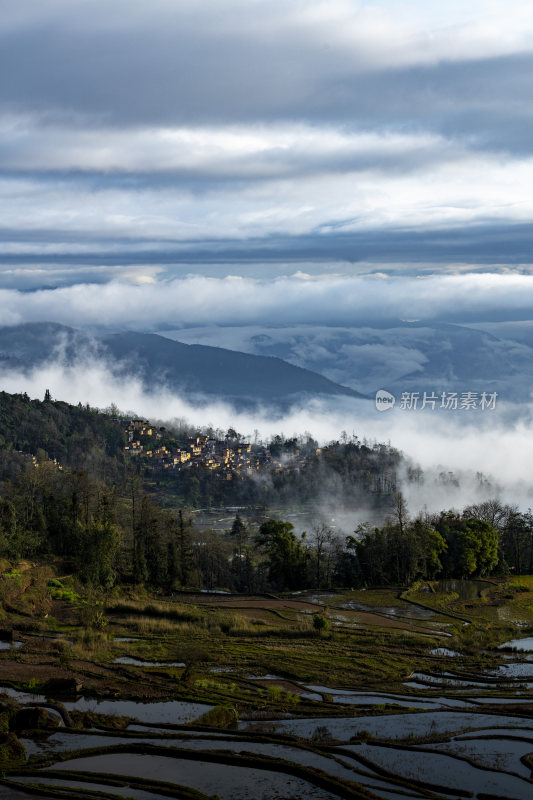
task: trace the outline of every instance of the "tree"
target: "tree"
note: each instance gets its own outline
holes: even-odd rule
[[[329,627],[329,622],[326,617],[326,616],[317,612],[313,614],[313,626],[316,631],[321,635],[323,631],[326,631]]]
[[[362,581],[371,585],[382,585],[390,582],[390,574],[384,558],[387,552],[387,546],[386,537],[382,530],[376,527],[372,528],[368,523],[361,523],[354,532],[355,537],[347,536],[347,547],[355,552]]]
[[[119,549],[121,537],[116,527],[108,520],[91,520],[88,526],[81,529],[79,540],[79,572],[81,579],[93,585],[108,589],[112,587],[116,578],[116,557]]]
[[[167,588],[170,592],[174,587],[175,583],[179,581],[180,573],[177,544],[174,536],[172,536],[168,539],[167,546],[167,571],[166,580]]]
[[[243,522],[239,514],[237,514],[232,525],[231,532],[230,534],[233,538],[235,542],[237,555],[241,558],[243,551],[243,546],[247,531],[246,527]]]
[[[144,548],[144,544],[141,540],[135,541],[133,557],[133,578],[136,583],[143,585],[148,581],[149,575]]]
[[[201,575],[202,582],[205,587],[209,589],[227,586],[230,576],[227,547],[218,534],[210,530],[205,530],[196,533],[194,546],[195,560]]]
[[[442,535],[433,529],[421,518],[409,522],[404,507],[401,511],[402,519],[401,523],[388,520],[382,528],[371,528],[367,525],[359,526],[355,533],[355,537],[347,537],[347,547],[356,552],[363,580],[370,585],[389,584],[405,585],[411,583],[417,577],[432,579],[440,572],[442,566],[440,558],[446,550],[446,543]]]
[[[443,537],[439,532],[434,530],[420,518],[413,522],[411,529],[413,534],[416,538],[418,549],[418,568],[421,575],[425,578],[432,580],[441,572],[442,568],[441,556],[445,553],[447,546]]]
[[[499,531],[503,530],[509,518],[512,514],[517,512],[517,508],[502,503],[497,499],[492,499],[466,507],[463,512],[464,518],[475,518],[483,520]]]
[[[476,574],[480,576],[485,576],[490,574],[496,566],[498,562],[498,542],[499,538],[497,530],[489,523],[484,520],[474,518],[469,520],[467,524],[467,530],[475,537],[476,543],[475,551],[476,553]]]
[[[239,514],[237,514],[231,528],[230,535],[233,539],[234,543],[234,549],[232,563],[232,569],[235,585],[238,591],[244,591],[250,584],[249,575],[244,574],[250,568],[249,556],[248,552],[244,552],[244,545],[247,534],[247,529],[242,520]]]
[[[18,540],[17,517],[15,506],[12,502],[6,499],[0,498],[0,554],[9,558],[16,557],[20,548],[20,544]]]
[[[155,586],[162,586],[166,577],[166,572],[163,554],[162,527],[162,512],[148,497],[142,497],[140,507],[137,514],[135,536],[135,569],[137,582],[145,582],[140,580],[144,574],[150,583]]]
[[[190,534],[192,526],[190,519],[185,520],[181,509],[178,513],[178,551],[181,575],[180,578],[182,585],[186,586],[193,568]]]
[[[510,513],[503,529],[501,539],[501,545],[504,561],[518,574],[524,572],[533,573],[533,517],[531,510],[524,514],[514,511]]]
[[[190,520],[186,520],[180,508],[177,515],[169,514],[166,519],[167,555],[167,575],[166,582],[170,589],[176,583],[182,586],[187,586],[192,576],[194,567],[190,533],[192,525]]]
[[[314,574],[313,581],[316,589],[331,587],[333,571],[335,560],[334,560],[340,545],[331,527],[324,523],[320,523],[313,527],[310,539],[310,556]]]
[[[348,535],[345,539],[344,546],[339,546],[335,567],[335,577],[339,585],[353,588],[360,585],[362,581],[361,568],[357,553],[357,540],[355,536]]]
[[[302,588],[305,584],[306,553],[301,541],[296,535],[292,524],[278,520],[271,519],[261,525],[256,541],[263,550],[267,556],[268,576],[270,583],[279,590],[289,589],[290,590]]]
[[[471,576],[484,576],[490,574],[498,562],[498,533],[494,527],[484,520],[475,518],[466,519],[453,512],[443,512],[436,521],[436,528],[446,541],[447,548],[443,563],[444,573],[451,577],[467,578]]]
[[[403,534],[406,525],[408,521],[408,515],[407,506],[404,498],[402,492],[396,492],[394,496],[395,510],[395,514],[399,528],[400,534]]]

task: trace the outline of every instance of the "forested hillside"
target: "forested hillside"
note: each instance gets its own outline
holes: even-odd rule
[[[111,470],[119,472],[123,461],[124,433],[117,418],[86,406],[73,406],[63,402],[46,399],[42,401],[32,400],[26,395],[11,395],[0,391],[0,443],[1,469],[0,478],[12,477],[21,471],[28,456],[34,456],[40,461],[55,460],[61,465],[76,468],[88,469],[95,474]]]
[[[444,577],[486,576],[496,571],[533,571],[533,518],[495,501],[464,509],[411,519],[395,481],[395,468],[402,457],[394,448],[346,439],[318,449],[311,437],[300,443],[277,436],[266,445],[257,443],[271,459],[252,477],[236,470],[221,474],[202,465],[202,453],[183,470],[157,472],[141,458],[127,456],[128,420],[116,414],[54,401],[48,396],[42,401],[1,393],[0,402],[0,558],[61,559],[64,568],[86,582],[109,590],[117,582],[143,584],[168,592],[183,588],[225,588],[245,592],[364,585],[406,585],[417,579],[432,580]],[[383,525],[361,525],[354,531],[341,531],[322,522],[317,513],[305,532],[274,516],[267,500],[284,501],[286,513],[292,503],[314,497],[319,503],[326,493],[349,508],[381,506]],[[209,496],[225,502],[244,497],[248,502],[223,531],[192,523],[193,497],[203,503]],[[160,441],[183,445],[190,431],[161,428]],[[231,430],[224,440],[229,453],[231,441],[243,439]],[[298,450],[300,462],[290,458]]]

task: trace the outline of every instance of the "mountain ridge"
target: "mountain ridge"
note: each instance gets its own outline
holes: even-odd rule
[[[306,368],[294,365],[274,355],[256,355],[210,345],[188,344],[170,339],[158,334],[131,331],[115,333],[96,334],[52,322],[34,323],[0,327],[0,367],[27,371],[54,360],[73,366],[85,357],[105,360],[112,372],[124,377],[133,374],[140,377],[146,390],[152,390],[164,387],[196,400],[200,398],[229,400],[240,406],[267,403],[286,406],[301,397],[318,396],[343,396],[367,400],[365,395]]]

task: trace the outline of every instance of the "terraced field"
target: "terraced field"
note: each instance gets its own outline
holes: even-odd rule
[[[22,581],[19,595],[9,586],[9,603],[4,599],[4,645],[0,650],[0,718],[2,726],[0,797],[129,798],[148,800],[165,797],[264,800],[306,798],[504,798],[529,800],[533,795],[533,583],[530,578],[474,583],[462,586],[422,585],[404,589],[300,594],[280,597],[198,593],[156,598],[124,591],[112,597],[82,597],[73,590],[55,598],[47,590],[50,570],[28,565],[31,580]],[[328,621],[326,627],[318,630],[312,622],[317,612]]]

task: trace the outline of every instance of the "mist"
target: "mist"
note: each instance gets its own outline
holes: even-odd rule
[[[126,378],[117,376],[102,359],[88,357],[71,368],[56,360],[28,372],[4,371],[1,380],[2,389],[10,393],[26,393],[33,398],[42,399],[47,388],[53,399],[105,409],[113,404],[125,413],[169,424],[181,424],[185,421],[192,427],[222,429],[234,428],[246,437],[266,439],[279,433],[289,437],[310,433],[321,445],[340,439],[344,433],[372,444],[376,442],[388,443],[403,453],[406,459],[399,475],[399,485],[405,495],[411,515],[424,511],[432,512],[447,508],[458,508],[493,497],[525,510],[533,504],[533,478],[530,472],[530,453],[533,446],[533,410],[530,404],[502,404],[491,411],[469,413],[438,411],[405,411],[397,407],[384,413],[378,413],[373,402],[349,398],[313,399],[294,405],[286,411],[264,406],[255,411],[236,410],[231,404],[201,398],[185,399],[161,385],[148,392],[143,386],[141,379],[133,374]],[[323,498],[330,518],[332,499],[337,503],[336,517],[342,513],[342,498]],[[409,467],[412,473],[419,466],[424,473],[420,480],[408,480]]]

